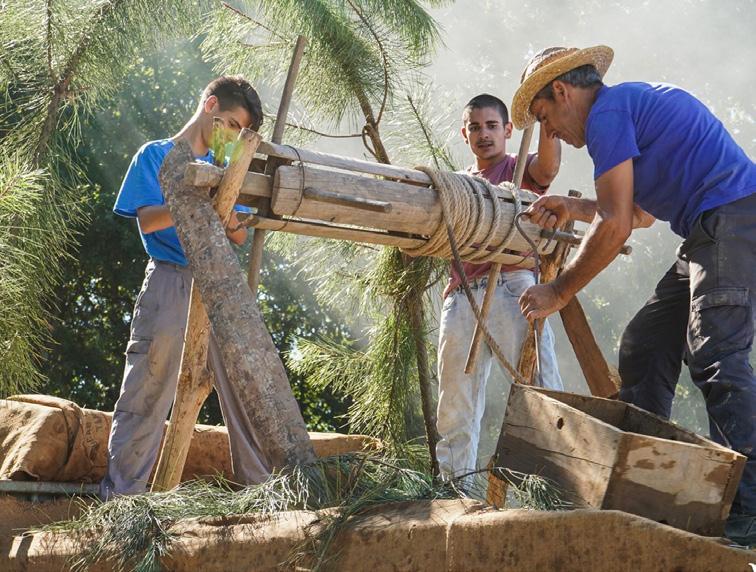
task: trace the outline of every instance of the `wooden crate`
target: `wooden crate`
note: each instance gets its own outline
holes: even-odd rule
[[[698,534],[716,536],[721,534],[745,464],[744,456],[636,407],[619,401],[535,388],[514,384],[509,397],[504,425],[494,460],[496,466],[546,477],[557,483],[573,502],[579,506],[619,510],[638,515]]]

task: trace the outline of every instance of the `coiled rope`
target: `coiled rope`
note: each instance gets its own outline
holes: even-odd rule
[[[442,219],[426,243],[416,248],[402,249],[411,256],[432,256],[446,258],[451,258],[452,254],[451,242],[448,237],[453,235],[461,260],[468,262],[482,263],[491,261],[508,247],[518,231],[512,224],[503,240],[491,248],[498,230],[504,222],[505,214],[498,199],[503,188],[510,193],[514,202],[514,215],[522,211],[521,196],[512,183],[502,183],[498,187],[481,178],[421,166],[416,168],[429,176],[438,194],[442,209]],[[493,215],[482,240],[476,240],[484,218],[486,195],[490,196],[493,209]],[[448,225],[451,229],[451,235],[447,230]]]

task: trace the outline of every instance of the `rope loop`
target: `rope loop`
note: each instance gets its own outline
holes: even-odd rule
[[[497,231],[505,224],[505,212],[500,203],[501,194],[509,193],[514,203],[514,218],[523,211],[521,192],[512,183],[506,182],[496,186],[481,178],[421,166],[416,168],[429,176],[438,194],[442,209],[442,216],[436,228],[425,243],[415,248],[404,249],[405,253],[411,256],[431,256],[452,259],[452,251],[447,231],[447,222],[456,241],[460,258],[466,262],[483,263],[491,261],[506,250],[519,231],[512,221],[504,238],[495,244]],[[493,208],[493,215],[482,237],[481,236],[486,201],[490,201]]]

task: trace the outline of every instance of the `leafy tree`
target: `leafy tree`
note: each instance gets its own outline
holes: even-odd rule
[[[146,0],[19,0],[3,4],[0,16],[0,179],[3,199],[0,203],[0,276],[0,394],[31,386],[39,380],[37,356],[45,340],[49,300],[73,237],[73,229],[85,218],[81,197],[86,180],[77,157],[72,152],[81,134],[81,119],[115,91],[126,68],[146,46],[154,46],[175,34],[189,34],[195,26],[198,11],[195,2],[176,0],[157,2]]]
[[[390,157],[379,130],[384,114],[395,108],[397,89],[411,84],[438,40],[438,26],[419,1],[382,0],[314,1],[243,2],[244,11],[229,9],[219,15],[202,45],[210,59],[224,68],[273,78],[281,77],[288,64],[290,47],[298,33],[310,39],[298,80],[296,98],[305,111],[330,127],[345,123],[356,126],[367,150],[380,162],[390,163]],[[391,446],[401,446],[411,436],[418,384],[420,389],[431,458],[435,453],[435,417],[430,388],[431,370],[423,309],[425,288],[438,265],[427,259],[411,260],[395,250],[376,251],[362,247],[336,244],[327,257],[339,266],[339,274],[354,277],[351,287],[340,281],[347,291],[357,288],[368,303],[361,306],[373,326],[368,331],[367,351],[345,350],[332,342],[304,344],[307,367],[300,364],[297,371],[308,374],[324,387],[329,383],[354,400],[349,415],[355,429],[381,438]],[[347,266],[360,265],[359,258],[371,259],[372,271],[358,277]],[[340,296],[323,301],[344,305],[345,299]],[[315,242],[318,251],[329,248]],[[442,2],[425,2],[435,6]]]

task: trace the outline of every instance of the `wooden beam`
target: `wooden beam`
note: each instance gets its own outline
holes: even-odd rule
[[[244,223],[256,229],[285,232],[314,237],[327,238],[402,248],[416,248],[424,243],[425,239],[417,238],[384,232],[367,230],[358,228],[334,226],[315,221],[305,221],[285,219],[274,219],[252,215]],[[524,258],[520,254],[504,252],[497,255],[495,259],[505,264],[519,265],[524,268],[533,268],[533,258]]]
[[[207,369],[207,360],[210,324],[199,290],[193,282],[178,383],[170,420],[164,440],[151,490],[164,491],[172,489],[179,484],[190,445],[192,433],[201,407],[212,389],[213,377]],[[241,186],[261,138],[259,134],[244,128],[239,134],[235,155],[225,172],[214,200],[215,209],[224,229],[227,225]]]
[[[425,186],[430,186],[432,182],[427,174],[413,169],[404,168],[388,164],[362,160],[336,155],[317,152],[285,145],[280,145],[273,143],[263,142],[260,147],[260,152],[275,157],[291,161],[299,161],[339,169],[346,171],[364,173],[386,178],[418,184]]]
[[[560,312],[564,327],[592,395],[599,397],[616,398],[619,391],[619,387],[598,345],[589,325],[584,311],[576,295]]]
[[[535,369],[537,357],[536,353],[535,332],[534,323],[528,323],[528,329],[522,345],[518,366],[518,370],[522,376],[532,384],[534,380]],[[540,267],[540,283],[548,283],[554,280],[561,271],[569,253],[570,245],[561,242],[551,254],[543,258]],[[564,231],[571,233],[574,226],[574,221],[569,221],[565,226]],[[544,320],[538,320],[538,336],[542,335]],[[569,196],[575,198],[582,196],[580,192],[569,190]]]
[[[527,159],[527,156],[534,128],[532,125],[524,130],[518,154],[513,181],[516,188],[520,189]],[[495,263],[491,267],[488,274],[488,283],[480,310],[481,319],[486,321],[498,280],[502,264]],[[474,333],[470,345],[464,371],[466,374],[470,374],[475,370],[477,357],[482,339],[482,331],[480,323],[476,323]],[[527,245],[520,250],[527,251]],[[514,212],[510,223],[513,224]],[[518,238],[522,239],[518,234]]]
[[[184,185],[183,178],[186,166],[193,158],[191,147],[181,139],[167,156],[160,173],[160,182],[182,246],[192,269],[194,281],[203,299],[230,383],[259,440],[259,445],[268,462],[276,469],[314,461],[316,457],[300,411],[289,384],[284,367],[248,285],[235,253],[225,236],[225,230],[208,199],[205,190]]]

